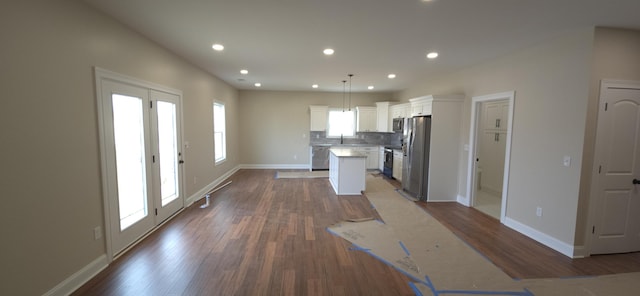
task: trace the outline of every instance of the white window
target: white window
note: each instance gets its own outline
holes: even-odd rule
[[[355,113],[353,110],[349,111],[340,109],[330,109],[328,116],[328,122],[327,137],[355,137]]]
[[[213,113],[214,139],[214,147],[215,163],[217,164],[224,161],[226,158],[226,136],[225,113],[225,105],[222,103],[214,102],[213,107]]]

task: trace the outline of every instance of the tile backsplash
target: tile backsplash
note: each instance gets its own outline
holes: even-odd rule
[[[342,144],[382,145],[393,146],[401,146],[402,133],[392,133],[370,132],[357,132],[355,137],[344,138]],[[310,146],[326,144],[340,144],[340,138],[326,138],[326,131],[310,131]]]

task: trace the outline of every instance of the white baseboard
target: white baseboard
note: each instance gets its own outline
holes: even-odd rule
[[[81,269],[66,279],[44,294],[45,296],[69,295],[91,279],[108,266],[106,254],[103,254]]]
[[[230,170],[212,182],[195,193],[186,199],[186,203],[185,208],[190,206],[197,201],[205,197],[205,194],[212,190],[222,183],[222,182],[235,173],[242,167],[237,166]]]
[[[509,227],[537,241],[542,244],[555,250],[570,258],[574,258],[574,246],[568,244],[546,234],[539,231],[519,222],[508,217],[505,217],[504,224]]]
[[[470,207],[470,204],[468,198],[466,196],[458,195],[457,196],[457,202],[465,206]]]
[[[584,258],[589,257],[589,255],[586,250],[586,248],[583,244],[582,246],[575,246],[574,248],[573,257],[571,257],[575,259],[580,258]]]
[[[309,164],[243,164],[239,166],[242,169],[300,169],[309,170]]]

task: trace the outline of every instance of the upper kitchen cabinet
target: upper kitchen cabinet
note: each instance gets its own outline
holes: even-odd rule
[[[390,106],[390,102],[378,102],[376,103],[377,109],[377,131],[380,132],[391,132],[391,123],[389,113]]]
[[[391,106],[389,109],[391,119],[396,118],[406,118],[411,117],[410,110],[410,104],[408,103],[402,103],[404,104],[399,104]]]
[[[322,106],[313,105],[309,106],[310,110],[310,131],[326,131],[327,126],[327,122],[328,106]]]
[[[411,117],[418,116],[425,116],[435,114],[434,110],[436,102],[441,102],[462,101],[465,97],[458,95],[430,95],[427,96],[410,99],[411,111]]]
[[[428,99],[422,98],[416,98],[414,99],[410,99],[411,111],[411,115],[412,117],[417,116],[424,116],[431,115],[432,113],[432,100],[427,98]]]
[[[357,113],[357,132],[377,132],[377,107],[367,107],[359,106],[356,107]]]

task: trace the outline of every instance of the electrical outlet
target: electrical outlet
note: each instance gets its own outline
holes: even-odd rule
[[[543,212],[541,207],[537,207],[536,210],[536,215],[537,217],[541,217],[543,216]]]
[[[195,175],[193,179],[193,184],[197,184],[197,178]]]
[[[95,240],[99,240],[102,236],[102,233],[101,228],[102,227],[98,226],[94,228],[94,238]]]

